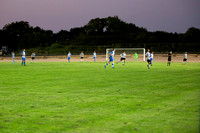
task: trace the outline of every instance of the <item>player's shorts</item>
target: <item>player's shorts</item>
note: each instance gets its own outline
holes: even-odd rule
[[[72,59],[70,58],[72,57],[68,57],[68,60]]]
[[[151,58],[151,61],[153,61],[153,58]]]
[[[12,59],[15,59],[15,57],[12,57]]]
[[[185,59],[184,57],[183,61],[187,61],[186,57]]]
[[[32,57],[32,59],[35,59],[35,57]]]
[[[113,57],[109,57],[109,61],[111,62],[115,60],[114,59]]]
[[[151,60],[149,59],[146,60],[148,61],[146,62],[151,63]]]
[[[92,57],[95,59],[96,59],[96,57]]]
[[[126,58],[121,58],[121,62],[123,60],[126,60]]]
[[[25,61],[25,59],[26,58],[22,57],[22,61]]]
[[[80,58],[83,59],[83,57]]]
[[[171,61],[171,58],[168,58],[168,61]]]

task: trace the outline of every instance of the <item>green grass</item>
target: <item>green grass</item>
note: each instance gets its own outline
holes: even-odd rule
[[[150,70],[147,69],[146,62],[128,62],[124,67],[121,64],[115,65],[116,69],[112,69],[110,64],[106,69],[104,67],[105,63],[99,62],[85,62],[81,63],[75,62],[70,63],[62,62],[39,62],[31,63],[27,62],[27,66],[21,66],[20,63],[12,64],[9,62],[0,62],[0,132],[24,132],[28,133],[53,132],[67,132],[96,133],[100,132],[115,133],[129,132],[148,133],[197,133],[199,130],[199,117],[200,97],[199,93],[200,87],[200,63],[189,63],[185,66],[180,63],[174,63],[168,68],[165,63],[154,63]]]

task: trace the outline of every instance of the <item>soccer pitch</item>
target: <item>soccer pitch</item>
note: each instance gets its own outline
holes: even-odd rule
[[[69,63],[63,62],[33,62],[35,63],[26,62],[27,66],[21,66],[19,62],[15,64],[11,64],[11,62],[0,62],[0,132],[53,132],[80,132],[84,133],[91,132],[91,133],[106,132],[111,133],[134,132],[161,133],[159,132],[174,133],[197,133],[199,130],[199,116],[200,98],[199,91],[200,85],[199,81],[200,77],[200,63],[188,63],[186,66],[181,63],[173,63],[168,68],[164,62],[155,62],[151,69],[147,69],[147,62],[127,62],[124,66],[120,64],[115,64],[115,69],[111,69],[111,64],[105,69],[104,67],[105,63],[101,62],[73,62]]]

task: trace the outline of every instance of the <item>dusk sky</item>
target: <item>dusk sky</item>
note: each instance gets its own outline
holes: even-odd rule
[[[92,19],[99,17],[100,18],[104,18],[110,16],[118,16],[122,20],[128,23],[136,24],[136,26],[143,27],[150,31],[165,31],[170,32],[185,33],[188,28],[193,27],[200,28],[200,0],[0,0],[0,30],[7,24],[12,22],[21,21],[27,21],[32,26],[38,26],[42,28],[47,30],[51,30],[55,33],[61,30],[70,30],[71,28],[84,26],[86,24]]]

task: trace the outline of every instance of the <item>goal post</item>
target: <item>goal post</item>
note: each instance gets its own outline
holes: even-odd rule
[[[128,61],[132,61],[136,60],[134,58],[134,54],[136,53],[138,54],[138,58],[137,61],[145,61],[145,48],[115,48],[115,57],[117,60],[120,59],[120,54],[124,52],[125,50],[126,54],[126,60]],[[110,54],[109,53],[114,49],[112,48],[106,48],[106,61],[109,61],[109,58]]]

